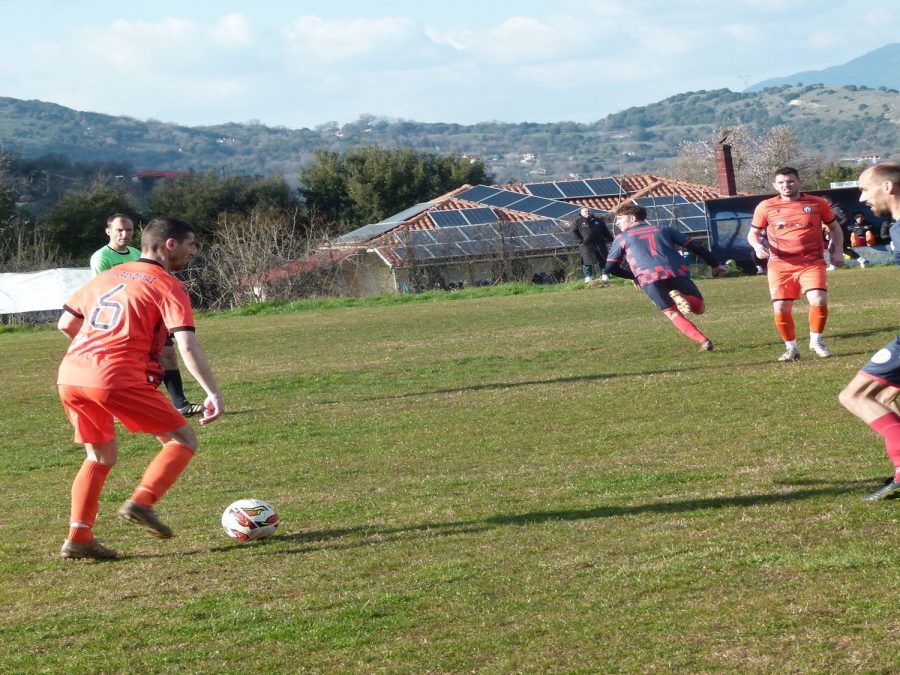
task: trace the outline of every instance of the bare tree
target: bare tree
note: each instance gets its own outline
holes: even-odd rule
[[[74,261],[61,255],[59,247],[51,242],[51,238],[45,230],[37,228],[18,214],[7,223],[0,224],[0,272],[27,272],[72,266]]]
[[[253,209],[248,216],[222,214],[218,221],[213,241],[203,247],[193,266],[186,271],[187,284],[203,308],[216,309],[240,306],[262,300],[287,300],[314,295],[333,295],[337,289],[335,268],[327,263],[319,265],[313,263],[314,255],[324,237],[315,234],[297,210],[290,212]]]
[[[731,145],[736,183],[739,190],[753,193],[770,192],[774,171],[781,166],[790,165],[798,169],[802,175],[814,172],[818,160],[803,153],[793,132],[785,125],[773,127],[758,137],[750,134],[745,124],[730,127],[721,127],[715,130],[710,139],[686,142],[682,145],[676,167],[676,177],[689,181],[710,184],[716,184],[715,143],[723,138]]]

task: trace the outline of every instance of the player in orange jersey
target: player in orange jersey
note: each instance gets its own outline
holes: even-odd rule
[[[223,413],[222,396],[194,330],[194,320],[190,300],[181,282],[170,273],[183,268],[196,249],[191,225],[171,217],[152,220],[143,231],[140,258],[102,272],[70,296],[57,327],[73,340],[59,368],[58,385],[61,402],[75,431],[74,440],[85,445],[87,456],[72,485],[69,535],[61,549],[62,558],[115,559],[116,553],[95,540],[92,531],[98,511],[100,494],[118,453],[114,419],[118,419],[128,430],[154,434],[163,447],[152,461],[129,499],[117,510],[120,516],[139,525],[158,538],[170,538],[173,531],[159,520],[153,508],[183,471],[197,449],[197,437],[189,424],[157,388],[163,375],[158,359],[168,333],[173,333],[186,366],[207,394],[201,424],[211,423]]]
[[[822,339],[828,313],[826,269],[822,226],[828,229],[834,246],[830,254],[831,264],[837,267],[843,266],[843,234],[827,201],[820,197],[800,193],[802,183],[795,168],[785,167],[777,170],[773,186],[779,195],[760,202],[754,211],[748,241],[757,257],[768,260],[767,273],[775,323],[787,350],[777,360],[783,362],[791,362],[799,359],[793,315],[793,302],[803,294],[809,302],[809,347],[817,356],[825,358],[833,355]]]

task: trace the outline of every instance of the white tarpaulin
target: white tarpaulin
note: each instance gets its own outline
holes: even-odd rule
[[[91,277],[90,268],[61,268],[29,273],[0,273],[0,314],[14,314],[44,311],[61,310],[64,303],[75,290],[87,282]]]

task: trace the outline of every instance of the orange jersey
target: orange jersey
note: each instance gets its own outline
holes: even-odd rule
[[[836,220],[828,202],[820,197],[801,193],[796,201],[787,201],[778,196],[767,199],[759,203],[753,213],[752,226],[765,231],[772,262],[801,266],[822,261],[825,248],[822,233],[822,225]]]
[[[169,331],[194,330],[194,320],[189,297],[182,283],[158,264],[152,261],[140,260],[119,265],[103,272],[75,292],[64,305],[64,310],[84,320],[82,326],[72,342],[59,368],[58,384],[104,389],[117,389],[150,385],[157,386],[163,374],[157,359]]]

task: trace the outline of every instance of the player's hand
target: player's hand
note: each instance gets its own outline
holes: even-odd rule
[[[833,266],[838,267],[844,267],[844,260],[843,251],[837,252],[832,251],[830,255],[830,260]]]
[[[201,425],[205,425],[211,423],[220,417],[223,412],[223,406],[221,396],[220,394],[207,396],[204,402],[204,412],[200,422]]]
[[[719,265],[711,268],[711,272],[714,277],[722,277],[728,275],[728,268],[723,265]]]
[[[753,249],[756,256],[760,259],[769,259],[769,252],[767,248],[762,246],[754,246]]]

